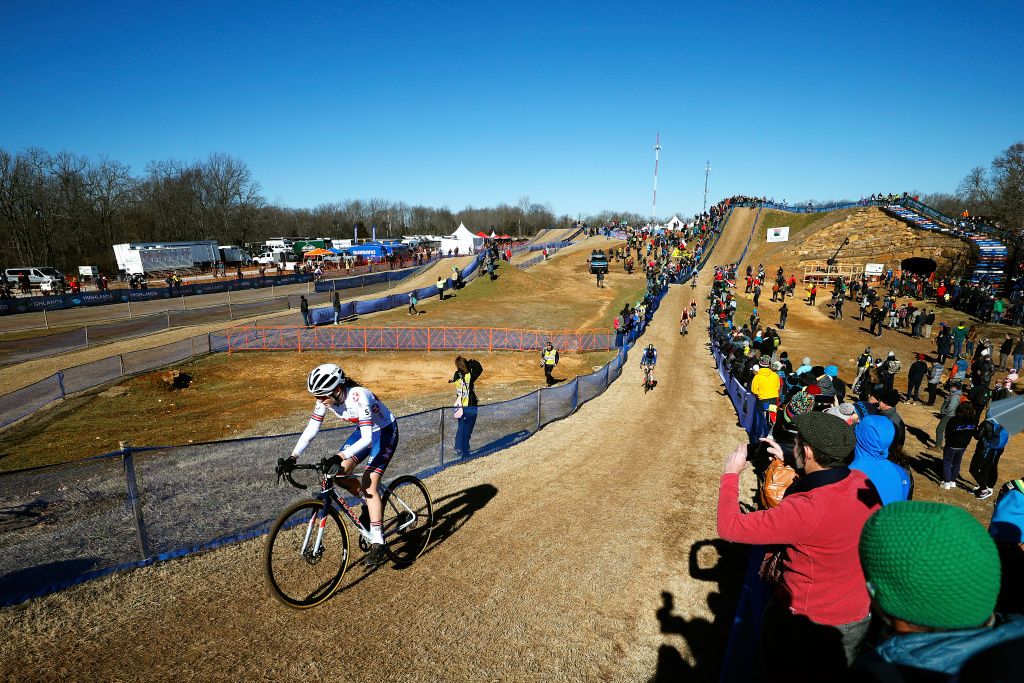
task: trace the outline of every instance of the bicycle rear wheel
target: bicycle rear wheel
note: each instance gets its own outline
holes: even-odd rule
[[[291,607],[301,609],[312,607],[328,599],[337,589],[346,571],[349,557],[349,546],[347,530],[335,510],[331,510],[324,520],[319,519],[325,504],[318,500],[305,500],[292,505],[283,512],[272,525],[264,550],[264,573],[272,593],[277,600]],[[319,529],[322,524],[323,532],[319,549],[314,551]]]
[[[398,478],[388,485],[388,489],[382,497],[383,513],[383,532],[387,541],[386,547],[388,554],[396,564],[409,564],[420,555],[428,544],[433,524],[433,516],[431,499],[424,484],[415,476],[406,475]]]

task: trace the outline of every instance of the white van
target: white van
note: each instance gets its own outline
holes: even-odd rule
[[[17,287],[20,277],[23,273],[27,273],[31,287],[40,288],[44,282],[52,286],[57,281],[64,279],[64,275],[59,271],[51,267],[19,267],[15,268],[8,268],[4,271],[8,281],[12,287]]]

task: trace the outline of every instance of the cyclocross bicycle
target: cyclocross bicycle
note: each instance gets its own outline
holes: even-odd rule
[[[277,464],[278,483],[282,477],[291,485],[300,489],[308,488],[292,479],[292,470],[313,470],[319,474],[321,490],[310,499],[299,501],[286,508],[273,523],[265,545],[263,561],[265,576],[274,597],[290,607],[302,609],[313,607],[330,598],[340,585],[350,560],[349,537],[343,518],[356,528],[359,548],[365,553],[370,547],[369,519],[364,505],[358,518],[346,500],[338,495],[336,485],[352,492],[360,490],[360,477],[353,475],[336,475],[330,472],[334,465],[326,459],[314,464],[284,465],[283,459]],[[383,531],[387,555],[397,565],[409,564],[419,556],[428,544],[434,520],[430,496],[421,480],[411,475],[403,475],[386,485],[381,481],[379,488],[383,509]]]
[[[651,369],[648,365],[643,368],[644,376],[643,386],[644,388],[645,394],[655,386],[651,378]]]

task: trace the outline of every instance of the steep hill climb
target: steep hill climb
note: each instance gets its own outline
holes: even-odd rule
[[[678,312],[693,296],[706,297],[711,272],[705,272],[695,293],[687,286],[672,288],[643,341],[659,348],[659,386],[645,396],[635,352],[619,380],[576,414],[506,451],[428,479],[439,521],[431,547],[413,566],[400,570],[385,568],[365,576],[359,567],[346,577],[347,587],[318,609],[299,613],[280,606],[265,591],[260,565],[261,539],[110,577],[1,612],[0,625],[8,635],[0,646],[0,672],[7,681],[69,676],[80,679],[223,678],[253,672],[271,680],[336,674],[340,667],[350,680],[582,680],[637,681],[659,676],[686,676],[685,680],[716,680],[732,615],[730,570],[737,566],[735,552],[715,540],[715,494],[724,454],[745,437],[721,392],[703,332],[704,313],[689,336],[678,335]],[[736,209],[711,262],[736,260],[745,244],[755,211]],[[65,633],[89,633],[73,648],[62,647]]]

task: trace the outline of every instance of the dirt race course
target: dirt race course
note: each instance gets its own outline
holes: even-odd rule
[[[716,680],[732,615],[737,571],[743,572],[743,556],[715,539],[714,512],[718,478],[725,453],[744,437],[720,388],[700,325],[687,337],[678,336],[677,312],[691,297],[690,287],[673,287],[643,342],[656,343],[662,358],[656,390],[644,396],[636,353],[611,388],[570,417],[505,452],[442,472],[427,482],[435,501],[436,531],[428,551],[408,569],[385,567],[368,575],[354,567],[346,577],[346,587],[324,605],[302,613],[284,608],[269,598],[260,569],[261,539],[99,580],[0,613],[0,678],[7,680],[103,680],[234,679],[297,680],[342,675],[348,680],[431,681],[524,680]],[[749,233],[752,211],[736,211],[712,260],[719,263],[737,258]],[[707,268],[697,292],[706,295],[711,273]]]

